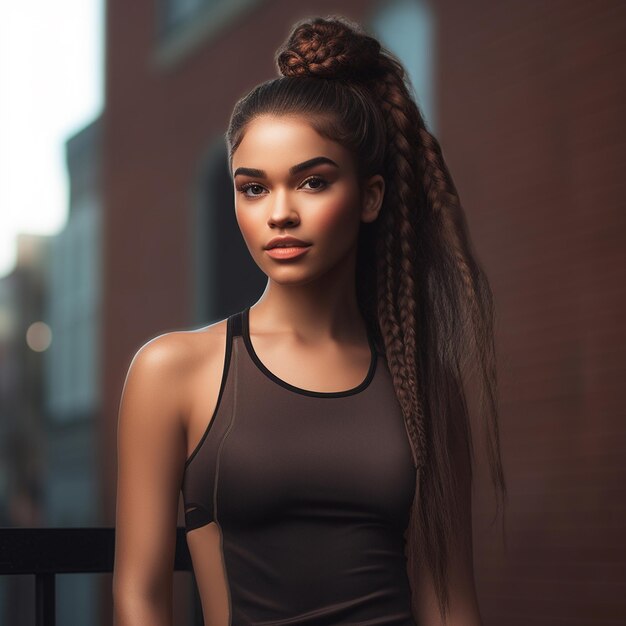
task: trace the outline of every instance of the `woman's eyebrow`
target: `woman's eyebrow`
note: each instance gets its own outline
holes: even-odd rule
[[[316,165],[324,163],[332,165],[339,168],[338,164],[329,158],[322,156],[318,156],[293,166],[289,170],[289,174],[292,175]],[[233,178],[240,174],[258,178],[267,178],[267,174],[264,170],[252,168],[240,167],[234,171]]]

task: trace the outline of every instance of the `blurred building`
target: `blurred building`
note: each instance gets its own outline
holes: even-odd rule
[[[101,199],[101,121],[97,119],[70,138],[65,145],[70,188],[69,214],[66,226],[58,235],[46,237],[21,234],[18,240],[18,260],[15,270],[0,281],[0,441],[3,445],[0,461],[0,497],[2,525],[26,527],[70,527],[99,525],[99,469],[97,465],[97,447],[94,437],[101,412],[101,349],[100,345],[102,204]],[[58,622],[71,626],[80,626],[91,622],[98,609],[98,581],[92,574],[79,575],[56,575],[56,613]],[[23,576],[0,580],[0,622],[20,626],[33,624],[35,591],[33,577]]]
[[[47,469],[45,477],[44,506],[47,525],[58,527],[87,526],[99,525],[99,469],[97,465],[96,425],[101,415],[101,308],[102,280],[101,123],[99,117],[66,141],[66,158],[70,190],[68,219],[65,228],[52,239],[47,275],[46,318],[52,330],[52,342],[45,359],[45,408],[47,416]],[[96,611],[97,603],[95,576],[89,575],[60,575],[57,582],[57,618],[60,623],[78,626],[89,622]]]
[[[43,497],[45,490],[46,442],[46,426],[43,406],[44,386],[44,357],[50,343],[50,330],[43,315],[46,289],[46,269],[49,263],[50,240],[47,236],[20,234],[17,241],[17,261],[14,269],[0,281],[0,525],[10,527],[37,527],[46,525]],[[34,580],[27,576],[0,577],[0,623],[18,626],[27,626],[34,621],[34,605],[35,589]]]
[[[476,581],[486,624],[526,625],[616,623],[625,614],[626,583],[616,581],[626,562],[619,503],[624,500],[626,471],[620,457],[626,431],[620,391],[625,367],[616,346],[625,344],[622,320],[624,259],[622,194],[624,184],[617,165],[625,160],[621,106],[624,84],[616,81],[623,59],[624,3],[554,2],[465,3],[458,0],[291,2],[284,0],[135,0],[109,0],[107,9],[106,98],[103,141],[103,272],[102,412],[99,424],[102,523],[115,524],[117,412],[125,375],[135,350],[156,334],[219,320],[257,298],[266,280],[250,258],[235,221],[223,136],[234,103],[257,83],[277,75],[272,56],[294,22],[307,15],[342,13],[370,27],[407,64],[426,120],[441,143],[467,213],[473,240],[496,295],[503,419],[501,430],[509,489],[508,552],[504,554],[498,529],[489,525],[494,510],[485,476],[477,475],[474,518]],[[186,624],[191,591],[189,576],[175,575],[175,624]],[[102,624],[111,624],[109,579],[102,589]]]

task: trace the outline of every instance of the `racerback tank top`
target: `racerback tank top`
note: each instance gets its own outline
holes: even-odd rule
[[[226,349],[217,405],[203,436],[185,463],[181,490],[185,507],[185,527],[206,626],[314,626],[337,625],[416,626],[412,616],[404,536],[415,491],[415,472],[408,437],[385,358],[369,335],[371,362],[365,379],[353,389],[336,392],[320,392],[296,387],[273,374],[259,359],[250,340],[249,307],[227,318]]]

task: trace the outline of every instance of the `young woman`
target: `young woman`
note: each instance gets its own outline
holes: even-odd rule
[[[385,626],[481,625],[473,572],[471,505],[472,439],[463,381],[475,373],[486,418],[487,450],[496,491],[506,496],[498,440],[492,296],[486,278],[472,252],[464,213],[438,142],[425,127],[401,63],[356,24],[338,15],[299,21],[275,56],[282,76],[258,86],[236,104],[226,136],[233,179],[237,222],[253,259],[268,277],[267,288],[257,303],[203,329],[162,334],[142,347],[132,361],[122,396],[118,434],[119,466],[114,592],[116,625],[170,624],[172,569],[178,498],[183,489],[186,530],[206,626],[375,624]]]

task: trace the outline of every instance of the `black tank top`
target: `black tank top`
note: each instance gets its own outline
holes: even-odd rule
[[[320,392],[299,388],[275,376],[259,359],[249,337],[249,307],[227,319],[226,353],[216,409],[199,443],[186,461],[182,483],[186,532],[206,626],[368,625],[385,626],[415,626],[410,609],[410,589],[405,552],[405,534],[415,487],[415,473],[408,436],[383,352],[378,353],[370,335],[371,363],[365,379],[353,389],[336,392]]]

